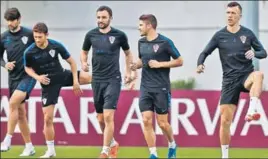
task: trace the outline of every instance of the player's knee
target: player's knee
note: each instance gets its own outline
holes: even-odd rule
[[[160,128],[166,130],[164,129],[168,129],[169,125],[170,124],[166,121],[160,120],[159,119],[158,124]]]
[[[9,105],[10,112],[11,111],[17,111],[18,109],[18,108],[19,103],[18,102],[14,100],[10,100]]]
[[[104,122],[107,123],[112,123],[113,121],[113,116],[110,112],[109,114],[105,114],[103,118],[104,118]]]
[[[26,112],[21,109],[19,109],[18,113],[18,117],[19,121],[23,121],[26,120]]]
[[[45,126],[49,126],[53,124],[53,117],[50,115],[45,115],[44,120],[44,122]]]
[[[143,123],[145,127],[146,127],[152,126],[153,123],[151,122],[153,122],[151,118],[147,117],[143,117]]]
[[[80,72],[80,74],[79,79],[80,77],[79,81],[80,79],[80,84],[90,84],[92,80],[92,78],[89,74]]]
[[[222,116],[221,119],[221,126],[224,127],[230,127],[232,122],[232,119],[230,119],[226,117]]]
[[[261,81],[264,77],[264,76],[263,72],[259,71],[256,71],[254,74],[255,79],[261,79]]]

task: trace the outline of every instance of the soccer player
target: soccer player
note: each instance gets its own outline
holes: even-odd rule
[[[120,51],[121,47],[124,51],[126,59],[126,72],[124,80],[127,85],[133,83],[133,79],[131,76],[130,64],[132,61],[132,54],[129,46],[127,37],[125,33],[115,28],[111,27],[110,23],[112,19],[112,10],[107,6],[102,6],[97,9],[97,21],[98,27],[89,31],[85,36],[84,41],[82,48],[81,55],[81,59],[82,69],[85,71],[89,71],[89,64],[87,63],[88,57],[88,52],[92,46],[92,63],[93,67],[92,74],[92,87],[94,98],[94,103],[97,114],[97,118],[103,133],[103,148],[99,157],[102,158],[116,158],[119,145],[113,137],[114,131],[114,113],[117,107],[118,99],[120,95],[121,87],[121,75],[119,63]]]
[[[150,151],[150,158],[158,158],[157,154],[156,145],[156,138],[155,133],[153,128],[153,124],[154,112],[156,113],[157,122],[169,143],[169,147],[168,158],[176,158],[176,148],[177,146],[174,139],[173,132],[172,128],[168,121],[168,115],[170,104],[171,97],[170,88],[170,68],[182,66],[183,64],[183,60],[179,52],[172,41],[168,38],[164,36],[156,31],[157,25],[157,20],[155,16],[151,14],[147,14],[145,15],[141,15],[139,19],[139,27],[140,35],[145,37],[140,39],[138,43],[139,57],[137,61],[130,66],[133,71],[142,68],[142,73],[140,89],[140,94],[139,107],[142,114],[144,126],[144,131],[143,129],[144,136]]]
[[[20,11],[16,8],[10,8],[5,11],[4,17],[7,22],[9,30],[8,30],[1,34],[0,52],[1,64],[2,67],[6,68],[9,74],[9,92],[10,96],[9,105],[9,111],[7,127],[7,133],[1,145],[1,151],[4,152],[9,150],[11,146],[11,140],[17,123],[18,123],[21,133],[25,143],[25,148],[20,156],[31,156],[35,154],[35,150],[32,144],[30,135],[30,131],[26,115],[25,104],[25,100],[28,99],[31,92],[35,85],[36,80],[27,75],[24,70],[23,61],[23,53],[26,48],[34,42],[32,31],[24,27],[20,26],[21,16]],[[8,63],[3,59],[3,55],[6,50],[7,57]]]
[[[88,84],[91,82],[91,78],[88,73],[82,72],[77,71],[77,67],[74,60],[64,46],[60,43],[51,39],[48,39],[48,29],[45,23],[37,23],[33,29],[33,33],[35,42],[26,49],[24,55],[24,62],[25,70],[29,75],[35,79],[40,82],[42,89],[42,97],[44,120],[44,130],[43,130],[47,145],[48,149],[44,155],[40,158],[47,158],[56,156],[54,145],[54,138],[55,134],[53,125],[54,109],[55,105],[57,102],[61,88],[67,86],[73,86],[73,90],[76,95],[82,94],[82,90],[80,88],[80,84]],[[67,70],[62,67],[59,60],[59,55],[70,64],[71,70]]]
[[[201,73],[204,72],[204,62],[207,56],[211,54],[218,47],[223,71],[223,76],[220,105],[221,114],[220,133],[220,139],[222,150],[222,158],[228,158],[229,145],[231,140],[230,131],[231,123],[239,100],[240,92],[249,92],[250,98],[250,103],[245,120],[249,121],[254,120],[258,120],[260,117],[257,106],[260,101],[259,97],[260,97],[262,91],[263,73],[259,71],[254,71],[252,60],[254,57],[259,59],[266,58],[267,54],[262,45],[251,30],[239,24],[242,13],[242,9],[239,3],[235,2],[230,2],[227,7],[226,15],[227,17],[227,26],[216,32],[208,44],[199,56],[197,64],[197,73]],[[255,51],[251,50],[253,46]]]

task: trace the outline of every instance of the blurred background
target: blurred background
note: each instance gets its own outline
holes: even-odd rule
[[[179,145],[179,157],[190,158],[210,157],[219,158],[220,154],[218,135],[219,123],[219,109],[218,105],[222,78],[222,71],[217,48],[207,59],[205,63],[206,67],[205,74],[198,75],[195,73],[197,58],[215,32],[226,25],[226,7],[229,1],[105,1],[1,1],[1,33],[6,30],[6,24],[3,15],[6,9],[12,7],[17,7],[21,13],[22,17],[21,21],[23,26],[30,28],[38,22],[44,22],[48,25],[50,38],[62,42],[69,51],[76,61],[80,70],[80,53],[85,34],[90,30],[96,27],[96,11],[99,6],[106,5],[112,8],[113,12],[112,26],[122,30],[127,34],[130,46],[135,58],[138,58],[138,41],[140,37],[138,29],[139,16],[146,13],[154,14],[158,21],[158,32],[172,39],[184,59],[183,67],[171,69],[170,77],[172,82],[172,102],[170,118],[176,140]],[[102,143],[102,136],[95,115],[90,84],[81,87],[85,90],[83,97],[75,97],[69,87],[63,89],[55,110],[56,142],[58,157],[98,157]],[[264,92],[261,98],[262,102],[259,107],[262,117],[259,122],[246,123],[243,118],[247,110],[249,101],[247,94],[242,94],[232,128],[232,137],[233,141],[231,146],[236,147],[230,151],[231,157],[245,158],[268,158],[268,152],[268,91],[268,61],[264,60],[254,61],[255,66],[264,73]],[[123,90],[117,108],[121,110],[116,112],[116,123],[115,138],[123,145],[118,157],[128,157],[144,158],[148,156],[148,151],[142,132],[141,115],[138,108],[138,102],[140,75],[136,87],[136,91]],[[268,1],[238,1],[242,5],[243,13],[241,24],[252,29],[259,38],[265,49],[268,50]],[[42,146],[37,147],[38,155],[45,151],[44,140],[42,132],[42,116],[40,92],[40,86],[38,82],[27,104],[28,117],[31,130],[33,143]],[[8,111],[8,75],[6,70],[1,67],[1,141],[5,135]],[[23,150],[23,146],[14,146],[10,153],[1,153],[1,156],[14,158]],[[158,147],[166,147],[167,143],[159,128],[156,126]],[[18,127],[12,142],[16,145],[24,145],[23,141],[20,137]],[[120,63],[122,75],[124,74],[125,62],[125,54],[121,51]],[[160,157],[166,156],[167,148],[159,148]],[[69,68],[68,64],[62,60],[63,67]]]

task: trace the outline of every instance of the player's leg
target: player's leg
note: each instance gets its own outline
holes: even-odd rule
[[[151,95],[147,92],[142,89],[141,89],[140,93],[139,104],[139,108],[142,114],[143,124],[144,126],[143,131],[144,137],[145,139],[150,152],[150,158],[156,158],[158,157],[157,153],[156,144],[156,137],[155,132],[153,126],[154,109],[153,104],[153,99]]]
[[[170,105],[171,96],[170,93],[166,93],[162,92],[164,93],[154,93],[154,100],[155,109],[157,116],[157,122],[162,131],[164,135],[167,139],[169,143],[169,149],[167,157],[170,158],[176,158],[176,147],[177,147],[176,143],[174,139],[173,132],[171,125],[169,124],[168,117],[168,112]]]
[[[24,140],[25,144],[25,148],[21,155],[19,156],[31,156],[35,154],[35,150],[31,141],[30,131],[27,118],[26,115],[25,103],[22,103],[19,107],[18,111],[19,115],[18,119],[18,123],[21,133],[22,136]]]
[[[54,144],[54,140],[55,134],[53,123],[54,113],[54,109],[55,105],[52,104],[44,107],[43,108],[44,122],[44,126],[43,131],[45,138],[48,150],[46,151],[45,155],[44,155],[39,158],[49,158],[55,156],[56,156]]]
[[[27,100],[28,99],[30,94],[36,83],[36,80],[31,77],[27,75],[22,79],[22,80],[16,89],[27,93],[24,101],[20,104],[18,113],[19,115],[18,120],[18,124],[23,138],[25,143],[25,148],[20,156],[31,156],[35,154],[35,150],[32,144],[30,134],[30,130],[27,119],[25,105],[25,100]]]
[[[105,125],[104,121],[103,112],[103,106],[104,102],[103,95],[101,87],[101,83],[97,82],[93,82],[92,85],[93,96],[94,102],[95,110],[97,114],[97,119],[99,123],[100,127],[102,131],[103,133],[104,131]]]
[[[42,86],[42,95],[43,109],[42,107],[44,118],[44,126],[43,131],[48,149],[47,150],[44,155],[39,158],[48,158],[56,156],[56,153],[54,144],[54,140],[55,134],[53,122],[54,116],[54,108],[57,103],[59,94],[60,93],[61,85],[54,85],[50,86]]]
[[[15,128],[18,122],[19,112],[18,114],[19,109],[18,111],[19,106],[23,100],[24,100],[26,96],[26,92],[23,92],[19,90],[15,90],[12,94],[10,99],[9,102],[9,111],[7,127],[7,132],[6,136],[4,140],[1,144],[1,151],[4,152],[9,150],[11,145],[11,140],[15,130]]]
[[[104,132],[103,149],[101,153],[101,157],[105,152],[106,156],[108,154],[110,158],[117,158],[118,148],[119,150],[119,145],[115,140],[113,136],[114,136],[114,113],[117,107],[118,100],[120,95],[121,87],[121,82],[117,81],[113,82],[107,83],[103,83],[104,94],[103,95],[104,102],[103,109],[103,117],[105,125]],[[110,149],[110,153],[109,151]]]
[[[23,137],[25,142],[25,148],[21,156],[30,156],[35,154],[35,151],[33,146],[31,142],[30,133],[26,115],[25,106],[24,101],[29,98],[29,95],[32,89],[34,88],[36,81],[32,78],[28,76],[25,76],[22,80],[17,83],[10,84],[10,91],[11,95],[10,102],[10,108],[8,124],[8,131],[6,137],[4,141],[1,145],[1,150],[8,150],[11,144],[11,138],[14,132],[16,125],[19,120],[19,126]]]
[[[18,109],[18,125],[20,129],[21,133],[22,136],[24,141],[26,142],[24,143],[30,143],[31,141],[30,134],[30,130],[28,126],[28,122],[27,118],[26,114],[27,115],[25,107],[25,103],[24,103],[20,104],[20,105]]]
[[[219,134],[222,152],[222,158],[228,158],[229,156],[229,145],[231,141],[231,138],[230,129],[233,118],[236,108],[236,106],[238,103],[240,92],[239,88],[238,88],[236,83],[232,82],[234,83],[228,83],[223,85],[221,95],[220,108],[221,118]]]
[[[236,106],[232,104],[224,104],[220,106],[221,108],[220,110],[221,114],[220,131],[220,139],[222,151],[222,158],[228,158],[229,156],[229,147],[231,139],[230,130],[231,124],[233,119],[234,113],[236,109]]]
[[[61,84],[63,85],[61,86],[72,86],[73,84],[73,76],[71,71],[67,69],[64,70],[64,71],[59,74],[55,75],[53,79],[54,83]],[[77,71],[78,78],[79,82],[80,85],[89,84],[91,83],[92,77],[89,73],[81,71]]]
[[[79,75],[79,83],[82,85],[86,84],[90,84],[92,80],[92,76],[91,75],[90,76],[88,72],[78,71],[80,72]]]
[[[260,99],[259,99],[262,92],[263,83],[263,79],[264,77],[263,73],[259,71],[255,71],[250,74],[249,75],[243,83],[243,84],[246,89],[250,91],[250,102],[246,117],[245,116],[245,120],[249,121],[254,120],[259,120],[260,116],[260,115],[257,111],[257,106],[260,101]]]

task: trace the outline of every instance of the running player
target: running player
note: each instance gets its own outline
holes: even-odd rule
[[[35,150],[32,144],[30,135],[30,131],[26,115],[25,104],[25,100],[28,99],[31,92],[35,85],[36,80],[27,75],[24,70],[23,61],[23,53],[27,47],[31,45],[34,41],[32,31],[20,25],[21,19],[21,14],[17,8],[10,8],[5,11],[4,17],[7,22],[9,30],[8,30],[1,34],[0,54],[1,60],[1,66],[5,68],[8,71],[9,75],[8,81],[10,98],[9,103],[9,111],[7,127],[7,133],[1,145],[1,151],[3,152],[8,151],[11,147],[11,140],[14,133],[15,128],[18,122],[21,133],[25,143],[25,148],[20,156],[31,156],[35,154]],[[7,58],[8,62],[4,62],[3,55],[6,50]]]
[[[240,92],[249,92],[250,100],[249,108],[245,119],[248,121],[255,120],[259,120],[260,115],[257,111],[257,106],[260,101],[260,97],[262,90],[263,79],[264,77],[263,73],[259,71],[254,71],[252,60],[254,57],[259,59],[266,58],[267,54],[262,45],[251,30],[245,27],[240,25],[240,21],[242,14],[242,6],[237,2],[230,2],[227,7],[226,15],[227,17],[227,26],[215,33],[214,35],[206,47],[200,55],[197,64],[197,73],[201,73],[204,72],[204,64],[206,57],[212,53],[218,47],[223,71],[223,76],[220,105],[221,113],[220,135],[220,139],[222,150],[222,158],[228,158],[229,145],[231,140],[230,132],[230,128],[236,108],[239,100]],[[255,51],[251,50],[253,46]]]
[[[42,97],[44,120],[44,130],[43,130],[45,137],[48,150],[46,152],[41,158],[47,158],[56,156],[54,144],[54,138],[55,134],[53,125],[54,109],[56,103],[57,105],[58,98],[62,87],[73,86],[74,93],[77,95],[81,94],[80,84],[88,84],[91,82],[91,78],[88,73],[82,72],[77,71],[77,67],[74,60],[64,46],[60,43],[54,40],[48,38],[48,29],[45,23],[37,23],[33,29],[33,33],[35,42],[27,48],[24,54],[24,63],[26,72],[32,77],[38,81],[39,81],[42,87]],[[70,64],[71,70],[67,70],[62,67],[59,60],[59,55]]]
[[[150,151],[150,158],[158,158],[156,147],[156,138],[155,133],[153,128],[153,124],[154,112],[156,113],[157,122],[163,133],[167,139],[169,143],[169,149],[167,157],[170,158],[176,158],[176,148],[177,146],[174,139],[173,132],[172,128],[168,121],[168,115],[170,104],[171,97],[170,80],[169,73],[170,75],[170,68],[183,66],[183,60],[179,52],[172,41],[168,38],[156,32],[157,24],[157,20],[155,16],[151,14],[147,14],[140,16],[139,29],[141,36],[145,36],[138,41],[139,58],[137,62],[131,65],[131,69],[134,71],[137,69],[142,68],[142,73],[140,91],[140,97],[139,106],[142,113],[144,128],[143,133],[148,146]],[[171,61],[171,57],[173,58]]]
[[[88,58],[88,53],[91,47],[93,55],[92,62],[93,67],[92,74],[92,88],[94,96],[94,103],[97,114],[97,118],[103,133],[103,148],[99,157],[102,158],[116,158],[119,145],[113,137],[114,133],[114,113],[117,106],[118,99],[120,95],[121,87],[121,76],[119,64],[120,50],[121,47],[124,51],[126,59],[126,68],[125,83],[133,85],[133,79],[131,76],[130,64],[132,61],[132,54],[129,46],[127,37],[125,33],[115,28],[111,27],[110,23],[112,19],[112,10],[107,6],[102,6],[97,9],[97,19],[98,27],[89,31],[85,36],[81,54],[81,59],[82,67],[84,71],[88,71],[89,67],[87,62]]]

